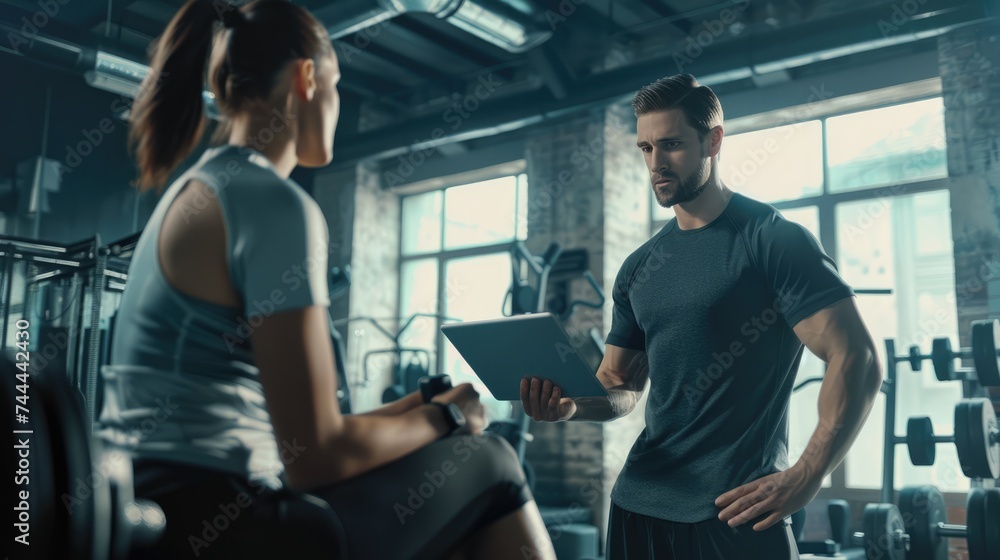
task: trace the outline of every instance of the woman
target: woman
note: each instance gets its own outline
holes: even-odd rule
[[[304,9],[282,0],[262,0],[237,8],[215,0],[188,0],[153,47],[151,68],[132,109],[130,138],[138,163],[140,189],[159,187],[198,143],[204,128],[202,90],[206,62],[209,86],[224,117],[220,137],[228,142],[212,148],[165,190],[138,243],[118,316],[111,365],[105,368],[106,397],[101,422],[107,433],[134,446],[137,495],[155,500],[165,509],[168,530],[160,548],[171,558],[258,550],[265,531],[274,538],[279,528],[261,527],[245,501],[280,487],[282,473],[289,487],[326,499],[343,521],[351,558],[553,558],[552,547],[513,450],[500,438],[481,434],[486,420],[477,393],[465,383],[424,403],[418,392],[367,414],[341,415],[335,396],[336,377],[327,319],[328,231],[319,206],[288,176],[295,166],[319,167],[331,162],[333,135],[339,112],[338,61],[324,26]]]

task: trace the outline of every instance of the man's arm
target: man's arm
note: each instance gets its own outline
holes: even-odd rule
[[[818,404],[819,423],[797,465],[801,465],[806,475],[821,480],[839,466],[859,433],[870,412],[881,387],[883,374],[874,342],[862,320],[855,301],[852,296],[799,322],[793,329],[805,346],[828,365],[821,387]]]
[[[626,415],[634,409],[644,389],[648,375],[648,358],[644,351],[630,349],[608,344],[603,358],[596,375],[608,393],[607,397],[562,398],[561,387],[554,386],[550,380],[537,378],[523,378],[521,384],[521,402],[525,412],[535,420],[552,422],[570,420],[605,422]]]
[[[873,340],[860,316],[855,299],[851,296],[800,321],[793,329],[805,346],[828,365],[820,391],[819,404],[819,423],[800,459],[786,471],[765,477],[730,491],[717,498],[716,505],[723,509],[718,518],[734,527],[764,515],[771,514],[765,519],[753,526],[754,530],[763,530],[808,504],[819,491],[824,478],[839,465],[855,440],[869,414],[882,382],[882,372]]]

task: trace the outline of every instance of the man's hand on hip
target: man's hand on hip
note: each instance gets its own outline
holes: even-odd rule
[[[730,527],[736,527],[765,515],[768,517],[752,526],[755,531],[763,531],[805,506],[816,496],[822,484],[822,479],[816,480],[805,473],[803,469],[796,465],[785,471],[767,476],[727,492],[716,499],[715,504],[722,509],[718,516],[721,521],[727,522]]]
[[[526,414],[536,421],[553,422],[566,421],[576,413],[577,408],[575,403],[571,398],[561,398],[561,388],[553,384],[551,380],[533,377],[529,378],[525,377],[520,381],[520,397],[522,406]]]

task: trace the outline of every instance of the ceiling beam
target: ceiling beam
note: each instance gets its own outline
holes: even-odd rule
[[[665,47],[663,56],[588,77],[580,81],[571,96],[561,100],[544,88],[510,96],[491,96],[481,102],[476,110],[462,114],[457,110],[452,127],[440,114],[419,117],[395,124],[389,129],[369,131],[346,139],[348,146],[340,151],[338,165],[360,160],[393,157],[418,149],[428,149],[438,145],[498,134],[597,108],[625,99],[652,79],[663,76],[664,69],[676,68],[670,47]],[[858,53],[888,46],[880,29],[870,23],[880,17],[882,9],[869,9],[771,32],[767,37],[747,36],[716,43],[705,48],[704,53],[684,69],[711,86],[750,77],[756,67],[775,70],[782,66],[793,68],[821,59],[816,54],[849,47]],[[908,23],[908,33],[898,38],[898,42],[923,40],[970,21],[984,21],[987,16],[980,4],[960,11],[936,12]],[[747,65],[749,60],[756,61],[754,68]]]
[[[463,43],[452,38],[423,23],[416,18],[404,15],[394,20],[393,33],[404,37],[408,34],[422,39],[431,45],[434,52],[443,51],[451,57],[459,57],[465,60],[474,67],[488,67],[497,64],[500,60],[485,53],[477,47],[478,41],[473,41],[469,43]]]
[[[533,68],[541,78],[556,99],[565,99],[568,95],[570,90],[576,82],[576,76],[573,70],[566,63],[560,51],[550,42],[528,52],[528,56]]]
[[[689,35],[693,27],[692,23],[684,16],[668,5],[660,0],[641,0],[642,4],[646,6],[655,13],[658,17],[666,22],[669,21],[671,26],[682,36]]]
[[[426,81],[426,77],[410,66],[385,59],[375,54],[379,49],[372,49],[373,45],[367,45],[363,48],[358,48],[352,41],[334,40],[334,44],[341,68],[354,68],[367,74],[384,76],[387,80],[391,76],[396,82],[411,86]]]
[[[418,52],[414,46],[411,50],[404,49],[400,51],[373,42],[365,47],[363,51],[388,63],[400,68],[406,69],[407,72],[418,75],[424,81],[435,81],[443,79],[449,79],[451,74],[440,66],[430,66],[404,53],[413,53]]]

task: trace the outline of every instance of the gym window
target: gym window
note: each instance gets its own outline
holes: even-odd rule
[[[399,316],[406,317],[415,313],[434,313],[462,320],[492,319],[501,315],[511,280],[510,246],[513,241],[527,239],[527,175],[519,173],[402,197],[402,212]],[[510,404],[486,398],[488,392],[451,344],[441,335],[438,327],[442,321],[430,318],[417,318],[401,340],[404,346],[432,349],[436,366],[435,370],[452,376],[453,383],[474,382],[493,418],[509,416]]]
[[[858,293],[857,302],[877,344],[882,364],[886,364],[884,339],[895,338],[897,350],[917,343],[928,354],[932,338],[946,336],[958,347],[950,200],[948,189],[944,113],[939,81],[837,99],[838,106],[810,107],[809,118],[793,119],[794,110],[745,118],[727,131],[718,165],[724,182],[734,190],[776,206],[786,218],[801,224],[814,234],[837,263],[842,277],[858,291],[891,291],[891,293]],[[931,416],[937,433],[952,433],[954,404],[962,398],[961,383],[936,381],[933,371],[914,372],[900,365],[896,431],[905,436],[907,417],[921,415]],[[880,395],[864,428],[842,466],[826,481],[839,496],[864,497],[881,487],[884,395]],[[938,446],[938,459],[932,467],[913,467],[904,446],[896,446],[895,487],[930,483],[947,492],[967,492],[970,481],[961,472],[954,446]],[[793,394],[790,410],[789,461],[797,460],[817,423],[818,383]],[[824,363],[805,350],[797,380],[823,375]],[[651,220],[654,234],[673,216],[672,210],[660,208],[653,198]],[[916,99],[914,89],[924,91]],[[895,91],[903,98],[891,99]]]

